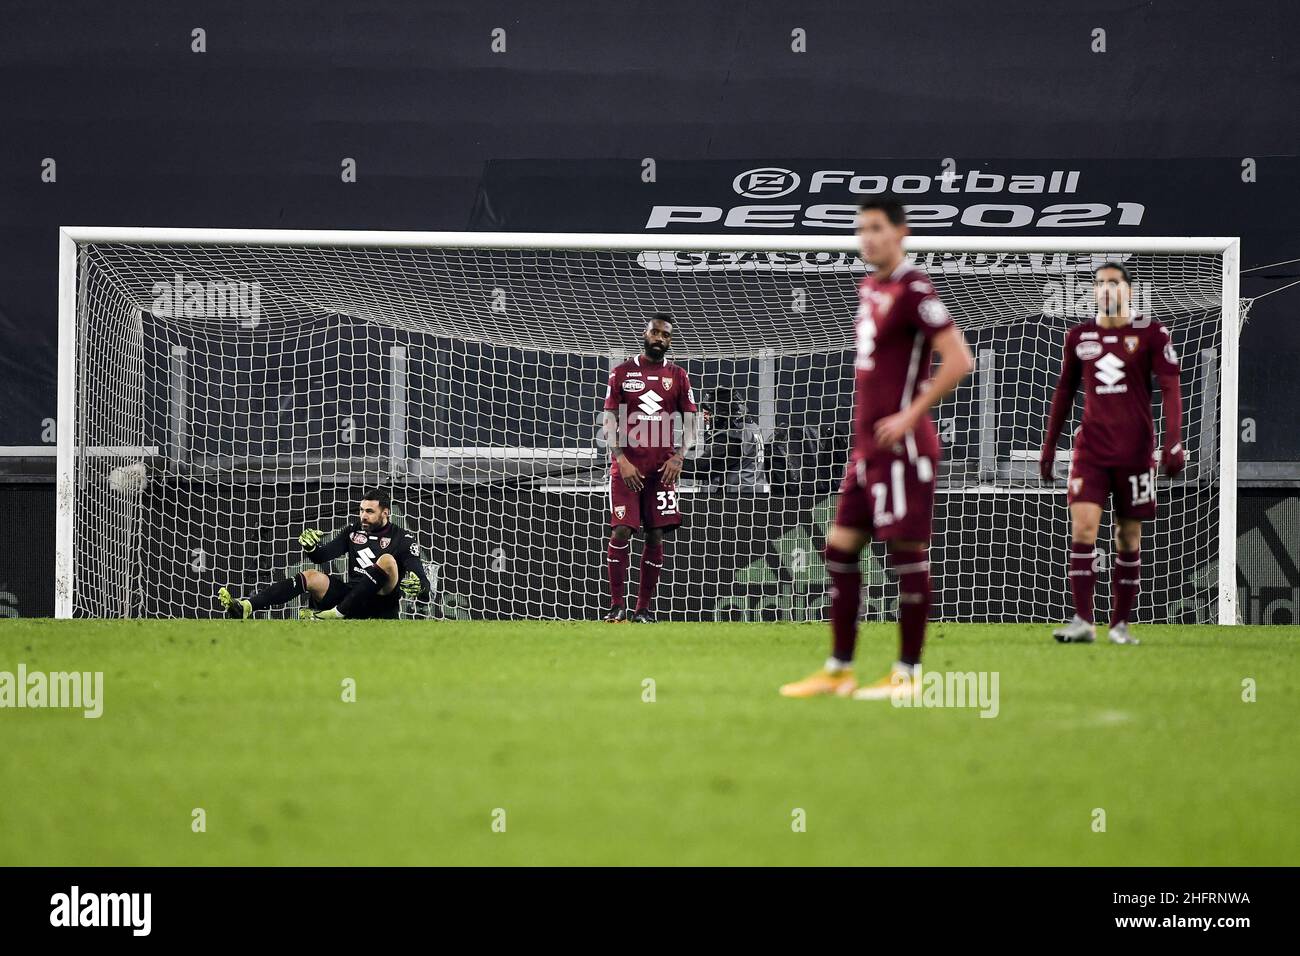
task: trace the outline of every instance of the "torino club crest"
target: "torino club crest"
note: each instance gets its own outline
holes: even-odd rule
[[[615,518],[620,520],[624,518],[626,514],[626,506],[620,505],[613,508]]]

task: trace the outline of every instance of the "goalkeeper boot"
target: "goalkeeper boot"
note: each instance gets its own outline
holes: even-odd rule
[[[634,623],[643,624],[650,624],[655,623],[655,618],[649,610],[643,609],[635,611],[630,620]]]
[[[1121,621],[1109,629],[1108,634],[1109,639],[1112,643],[1124,645],[1137,645],[1141,642],[1129,633],[1127,622]]]
[[[317,612],[313,609],[309,607],[301,607],[298,611],[298,619],[312,621],[317,620]]]
[[[895,663],[889,674],[872,684],[860,687],[852,694],[853,700],[889,700],[899,697],[911,696],[914,692],[914,669],[902,663]]]
[[[625,623],[628,619],[626,608],[621,605],[614,605],[603,619],[605,623]]]
[[[235,599],[227,587],[220,587],[217,596],[225,616],[240,619],[250,619],[253,615],[253,609],[250,601],[243,599]]]
[[[1095,641],[1095,627],[1093,623],[1085,621],[1076,614],[1069,623],[1053,632],[1055,639],[1061,643],[1091,643]]]
[[[852,668],[844,666],[828,659],[826,666],[801,680],[784,685],[778,690],[782,696],[797,698],[805,698],[823,695],[849,696],[856,686]]]

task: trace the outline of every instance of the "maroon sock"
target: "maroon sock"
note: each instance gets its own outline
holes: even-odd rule
[[[1069,578],[1076,616],[1091,624],[1094,620],[1093,602],[1096,576],[1094,568],[1095,545],[1072,541],[1069,563]]]
[[[653,545],[647,544],[643,549],[640,567],[637,606],[637,612],[648,610],[653,600],[655,592],[662,570],[664,558],[664,548],[662,542]]]
[[[1122,622],[1127,623],[1130,615],[1135,606],[1140,586],[1140,550],[1134,550],[1130,552],[1117,552],[1113,574],[1113,607],[1110,624],[1112,628]]]
[[[891,550],[891,564],[898,579],[899,592],[898,617],[900,632],[900,662],[913,667],[920,662],[931,600],[931,583],[929,571],[928,548]]]
[[[831,610],[830,614],[833,638],[832,656],[837,660],[847,664],[853,660],[856,642],[861,584],[861,574],[858,555],[829,546],[825,550],[824,555],[830,579]]]
[[[607,563],[611,600],[611,606],[622,606],[625,602],[626,581],[630,562],[630,541],[621,541],[611,536],[607,550]]]

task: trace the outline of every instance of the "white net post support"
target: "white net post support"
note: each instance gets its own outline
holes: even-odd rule
[[[73,524],[75,517],[74,456],[77,336],[78,268],[79,244],[69,230],[61,229],[59,237],[58,349],[58,375],[56,421],[57,456],[56,464],[55,595],[55,617],[69,619],[73,615],[74,573],[75,569]]]
[[[672,357],[687,370],[712,423],[681,484],[687,527],[672,543],[658,605],[669,618],[812,620],[824,616],[825,575],[818,556],[843,468],[851,413],[854,286],[864,273],[852,238],[139,229],[93,228],[61,230],[56,589],[57,616],[207,615],[218,583],[261,586],[302,563],[291,542],[302,526],[337,527],[350,518],[360,489],[378,484],[393,493],[396,519],[416,533],[438,586],[437,616],[591,618],[603,604],[607,455],[595,428],[608,368],[638,351],[645,316],[664,308],[679,321]],[[1243,318],[1235,238],[911,238],[908,252],[927,270],[977,353],[975,373],[933,412],[945,447],[936,500],[936,617],[958,620],[1062,619],[1066,615],[1064,487],[1038,483],[1036,461],[1066,328],[1088,318],[1092,267],[1112,257],[1125,260],[1151,297],[1137,304],[1170,327],[1182,355],[1189,468],[1176,482],[1161,481],[1161,514],[1152,527],[1138,620],[1234,620],[1237,339]],[[159,312],[155,292],[173,283],[260,289],[260,316]],[[879,553],[864,556],[864,616],[889,618],[895,593]]]
[[[1244,318],[1240,297],[1240,240],[1235,238],[1226,242],[1220,253],[1222,262],[1221,324],[1222,358],[1219,377],[1219,531],[1218,624],[1235,624],[1239,622],[1236,600],[1237,490],[1238,396],[1240,332]]]

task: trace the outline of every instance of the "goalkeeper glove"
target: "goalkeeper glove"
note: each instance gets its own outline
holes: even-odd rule
[[[307,529],[302,532],[298,539],[300,544],[304,550],[309,552],[315,550],[318,546],[323,536],[323,532],[316,529]]]
[[[1185,451],[1180,441],[1163,451],[1161,458],[1161,463],[1166,476],[1175,477],[1184,469],[1186,462]]]
[[[404,596],[408,598],[414,599],[418,598],[422,590],[422,584],[418,576],[414,571],[409,571],[403,578],[400,583],[401,590]]]
[[[1040,476],[1044,482],[1050,482],[1054,480],[1055,452],[1054,446],[1044,446],[1040,456]]]

